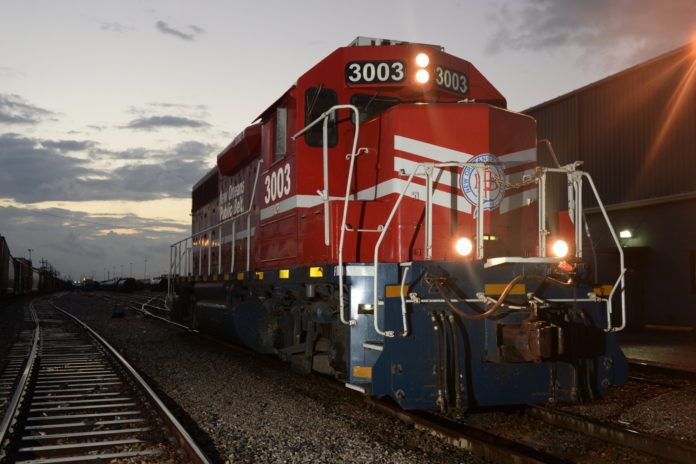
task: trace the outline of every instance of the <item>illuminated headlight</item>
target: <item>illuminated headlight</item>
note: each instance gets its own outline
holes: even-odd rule
[[[568,254],[569,248],[568,244],[563,240],[558,240],[552,244],[552,251],[555,256],[559,258],[563,258],[564,257]]]
[[[416,63],[419,67],[424,68],[429,65],[429,57],[427,54],[423,53],[419,53],[416,57]]]
[[[429,73],[426,69],[421,69],[416,72],[416,79],[418,82],[423,84],[428,82],[430,77]]]
[[[462,256],[467,256],[471,253],[473,249],[473,245],[470,239],[466,238],[467,237],[462,237],[457,240],[455,244],[455,249],[458,254]]]

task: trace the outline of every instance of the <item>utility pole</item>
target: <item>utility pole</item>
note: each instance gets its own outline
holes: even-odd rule
[[[146,279],[147,273],[147,259],[144,259],[144,277],[142,278]]]
[[[35,250],[30,248],[28,249],[29,255],[29,261],[32,261],[32,257],[31,255],[32,251],[33,251]]]
[[[133,268],[133,264],[132,262],[128,263],[130,264],[130,272],[129,277],[133,278],[133,271],[132,266]]]

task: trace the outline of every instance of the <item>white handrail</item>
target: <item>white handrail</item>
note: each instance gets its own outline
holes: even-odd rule
[[[261,167],[263,161],[261,158],[258,162],[248,208],[245,210],[229,218],[210,226],[200,230],[170,245],[170,282],[175,273],[181,273],[182,266],[181,263],[182,256],[186,255],[186,265],[187,273],[192,271],[192,267],[188,261],[193,258],[191,252],[194,246],[197,237],[198,239],[199,257],[198,274],[202,276],[202,263],[203,247],[200,243],[200,237],[207,232],[218,229],[218,249],[221,250],[222,246],[222,227],[232,222],[232,262],[230,268],[230,272],[234,272],[234,266],[236,234],[236,221],[245,216],[247,217],[247,272],[250,268],[251,215],[253,208]],[[208,254],[208,273],[211,273],[211,267],[210,250],[212,246],[212,240],[210,237],[207,244]],[[218,254],[218,270],[220,270],[222,257],[220,251]],[[184,253],[179,252],[182,242],[184,245]],[[191,248],[188,247],[188,240],[191,240]]]
[[[407,314],[405,294],[405,287],[407,276],[410,270],[412,263],[402,263],[403,270],[400,290],[401,304],[402,317],[403,331],[400,335],[404,337],[409,334],[409,330]]]
[[[333,106],[323,113],[313,121],[291,137],[294,140],[321,121],[323,122],[322,137],[323,177],[323,190],[317,192],[321,198],[324,205],[324,242],[326,246],[330,246],[330,232],[329,203],[330,199],[329,192],[328,159],[328,121],[330,116],[335,112],[341,109],[348,109],[354,112],[355,116],[355,130],[351,154],[356,153],[360,122],[359,117],[359,110],[354,105],[342,104]]]
[[[484,255],[484,224],[483,217],[485,209],[484,195],[485,167],[476,166],[476,168],[479,179],[477,189],[476,233],[476,259],[483,259]]]
[[[607,325],[606,332],[617,332],[623,330],[627,324],[626,315],[625,290],[625,275],[626,271],[624,259],[624,252],[611,221],[601,200],[592,178],[589,173],[581,171],[581,175],[587,178],[591,187],[603,216],[619,252],[620,268],[620,274],[611,290],[607,303]],[[622,318],[621,325],[617,327],[612,327],[611,317],[612,315],[612,298],[620,283],[621,290],[621,316]]]
[[[582,177],[587,178],[600,210],[607,225],[619,254],[619,275],[613,286],[607,301],[607,326],[603,331],[608,332],[617,332],[623,330],[626,326],[625,275],[626,271],[624,252],[615,230],[590,174],[576,169],[581,163],[576,162],[557,168],[540,168],[542,175],[538,178],[542,180],[547,172],[565,174],[568,178],[568,194],[573,197],[569,199],[569,207],[573,209],[574,215],[576,257],[582,257],[582,219],[583,215],[582,188]],[[620,286],[621,297],[621,325],[614,327],[611,320],[613,311],[612,297]],[[544,225],[539,224],[540,234]]]
[[[422,168],[425,173],[429,170],[435,168],[473,166],[480,172],[485,169],[487,163],[453,162],[436,163],[428,162],[421,162],[415,166],[409,176],[407,181],[394,204],[390,213],[383,227],[375,245],[374,252],[373,303],[373,322],[375,331],[380,335],[391,338],[395,336],[394,331],[384,331],[379,326],[378,318],[379,314],[378,308],[378,282],[377,282],[379,262],[379,249],[389,227],[400,205],[418,170]],[[481,211],[476,218],[476,231],[480,230],[480,222],[483,223],[484,209],[482,206]],[[431,202],[433,198],[426,196],[426,201]],[[404,332],[407,332],[407,327],[404,325]]]
[[[339,292],[339,314],[340,320],[343,324],[351,326],[355,325],[357,321],[353,319],[345,319],[345,309],[343,285],[344,274],[343,263],[343,248],[346,225],[347,212],[355,158],[361,150],[357,150],[360,120],[358,108],[353,105],[334,105],[309,124],[292,136],[293,141],[308,130],[323,120],[323,141],[322,145],[323,149],[323,191],[318,192],[324,204],[324,242],[327,247],[330,243],[329,192],[328,163],[328,122],[329,116],[339,109],[348,109],[354,112],[355,116],[355,130],[351,154],[346,155],[350,158],[348,177],[346,187],[346,193],[344,197],[344,206],[343,210],[338,252]]]

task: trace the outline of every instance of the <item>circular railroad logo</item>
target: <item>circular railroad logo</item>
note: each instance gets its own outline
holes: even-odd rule
[[[505,189],[502,181],[505,175],[502,164],[496,156],[491,154],[481,154],[470,159],[468,163],[486,163],[483,182],[484,203],[483,201],[484,210],[489,211],[497,208],[503,200]],[[474,206],[478,206],[478,191],[479,175],[476,166],[464,166],[460,176],[459,184],[463,194],[467,201]]]

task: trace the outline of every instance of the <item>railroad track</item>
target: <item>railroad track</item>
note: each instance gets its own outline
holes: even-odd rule
[[[103,298],[120,303],[124,304],[129,308],[151,318],[157,319],[161,321],[187,331],[196,332],[196,330],[189,327],[189,326],[173,321],[169,318],[169,309],[150,303],[154,300],[158,299],[159,297],[148,298],[141,300],[130,298],[126,298],[119,296],[102,295]]]
[[[36,324],[28,351],[18,348],[15,354],[15,368],[20,365],[11,400],[5,412],[0,430],[0,462],[38,463],[91,462],[100,460],[110,462],[163,462],[208,463],[207,459],[192,439],[137,372],[104,340],[85,324],[56,307],[52,302],[43,302],[34,307],[32,302],[29,312]]]
[[[34,333],[33,329],[21,328],[14,341],[4,353],[0,357],[0,418],[4,418],[7,411],[11,406],[15,392],[15,387],[20,380],[25,368],[27,359],[31,351],[33,342]],[[3,419],[0,419],[0,437],[3,437],[3,432],[8,426]],[[25,308],[25,318],[30,315],[28,308]],[[4,336],[12,337],[14,336],[4,332]],[[3,442],[0,438],[0,444]]]
[[[170,311],[166,306],[163,298],[159,296],[136,298],[123,295],[100,295],[102,298],[122,304],[147,316],[160,319],[165,322],[173,322],[168,319]],[[184,328],[184,325],[173,323],[174,325],[178,325]]]
[[[601,421],[582,415],[543,406],[530,405],[527,414],[543,421],[550,425],[558,427],[621,446],[633,449],[642,453],[654,456],[662,460],[687,464],[696,463],[696,447],[690,446],[636,430],[632,428],[611,423]]]
[[[654,384],[672,388],[682,388],[696,382],[696,372],[678,368],[678,367],[638,360],[629,359],[629,365],[631,373],[629,379],[637,382]]]
[[[503,437],[491,431],[447,418],[441,415],[422,411],[406,411],[392,403],[360,396],[367,404],[375,409],[398,419],[435,436],[452,445],[494,462],[537,463],[566,463],[574,460],[539,449],[536,445]],[[624,448],[665,461],[688,463],[696,462],[696,448],[615,424],[602,422],[589,417],[547,407],[529,405],[523,412],[532,420],[542,422],[550,426],[563,429]],[[254,356],[265,357],[249,350],[203,334],[196,334],[209,341]],[[147,313],[147,301],[131,301],[129,307],[134,310]],[[149,314],[151,316],[186,330],[192,329],[163,318]],[[343,390],[342,386],[327,379],[327,385]],[[661,368],[660,372],[670,374],[675,373]]]

